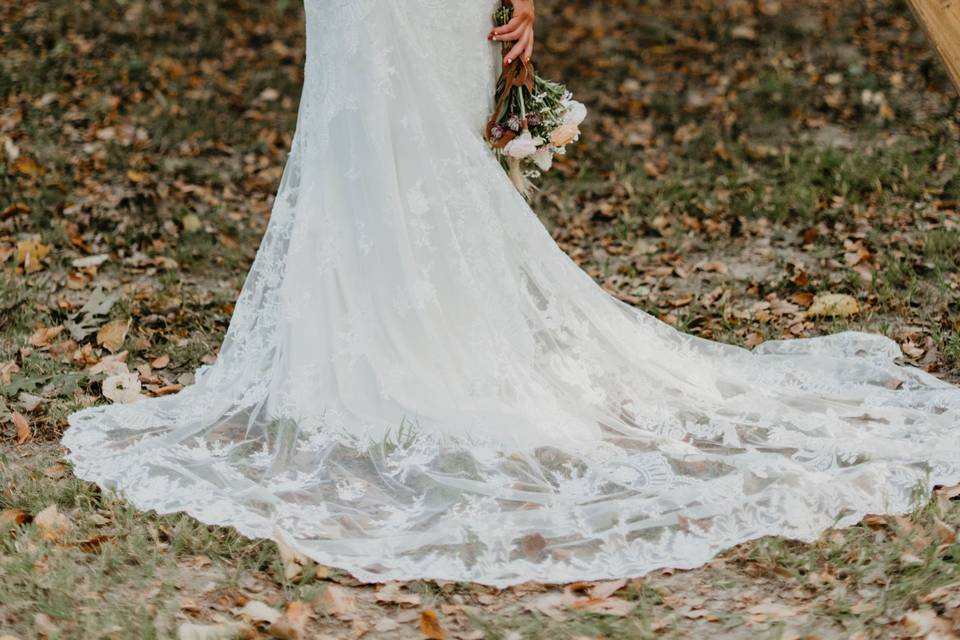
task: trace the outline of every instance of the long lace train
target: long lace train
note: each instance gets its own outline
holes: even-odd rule
[[[139,508],[189,513],[204,522],[235,527],[252,538],[282,534],[303,553],[367,580],[437,578],[507,585],[533,579],[552,582],[643,574],[657,567],[696,567],[732,544],[771,533],[810,541],[829,526],[849,526],[868,513],[904,513],[935,484],[960,482],[960,390],[920,370],[895,365],[900,348],[882,336],[848,332],[821,338],[771,342],[750,351],[684,334],[610,296],[562,252],[513,187],[479,136],[495,78],[496,50],[484,40],[493,3],[425,0],[306,0],[308,55],[296,135],[265,236],[244,286],[217,362],[198,371],[195,383],[177,395],[86,409],[72,415],[64,440],[78,476],[122,492]],[[437,60],[434,50],[455,52]]]

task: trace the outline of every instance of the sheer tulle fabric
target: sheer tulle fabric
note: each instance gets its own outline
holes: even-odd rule
[[[480,138],[495,80],[497,49],[485,40],[494,0],[307,0],[308,57],[296,135],[266,235],[241,293],[218,361],[199,370],[194,384],[173,396],[89,408],[72,415],[64,440],[78,476],[123,493],[139,508],[188,513],[207,523],[232,526],[250,537],[284,536],[303,553],[369,581],[421,578],[468,580],[501,586],[531,580],[553,582],[637,575],[659,567],[695,568],[728,546],[769,533],[811,541],[829,526],[849,526],[868,513],[904,513],[935,484],[960,482],[960,390],[916,369],[897,366],[898,346],[882,336],[848,332],[822,338],[766,343],[752,352],[684,334],[610,296],[562,252],[514,188]]]

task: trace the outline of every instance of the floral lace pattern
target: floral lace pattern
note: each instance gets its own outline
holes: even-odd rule
[[[369,581],[421,578],[468,580],[501,586],[532,580],[554,582],[638,575],[659,567],[694,568],[735,543],[772,533],[812,541],[827,527],[853,525],[867,513],[904,513],[935,484],[960,482],[960,390],[920,370],[895,365],[900,348],[882,336],[849,332],[821,338],[765,343],[753,352],[684,334],[610,296],[561,251],[512,185],[480,137],[498,65],[498,48],[485,40],[494,0],[454,4],[438,0],[306,0],[308,56],[296,135],[266,234],[241,292],[217,362],[198,370],[195,384],[174,395],[73,413],[64,440],[78,476],[123,493],[139,508],[188,513],[207,523],[230,526],[251,537],[285,536],[299,551]]]

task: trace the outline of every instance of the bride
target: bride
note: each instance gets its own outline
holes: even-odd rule
[[[363,581],[433,578],[504,586],[530,580],[557,582],[641,575],[659,567],[694,568],[732,545],[768,534],[812,541],[826,528],[852,526],[868,513],[905,513],[936,484],[960,483],[960,390],[918,369],[897,366],[898,345],[883,336],[851,332],[818,338],[768,342],[751,351],[684,334],[611,296],[564,254],[512,184],[482,139],[503,54],[497,39],[515,44],[506,57],[533,54],[533,1],[516,0],[513,23],[490,34],[495,0],[306,0],[307,58],[296,132],[266,234],[243,287],[217,362],[198,370],[195,383],[176,395],[88,408],[72,415],[64,440],[77,475],[123,494],[140,509],[188,513],[206,523],[233,527],[249,537],[280,538],[321,563],[344,568]]]

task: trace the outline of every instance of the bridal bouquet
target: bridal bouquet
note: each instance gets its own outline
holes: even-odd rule
[[[503,72],[498,80],[495,109],[486,127],[486,139],[506,168],[511,179],[521,193],[526,197],[534,187],[529,179],[538,177],[552,166],[554,156],[564,154],[567,145],[579,139],[580,126],[587,114],[586,107],[573,99],[570,91],[564,85],[539,77],[529,62],[519,56]],[[513,9],[508,0],[503,0],[494,15],[495,26],[505,25],[512,19]],[[505,49],[514,43],[504,43]]]

